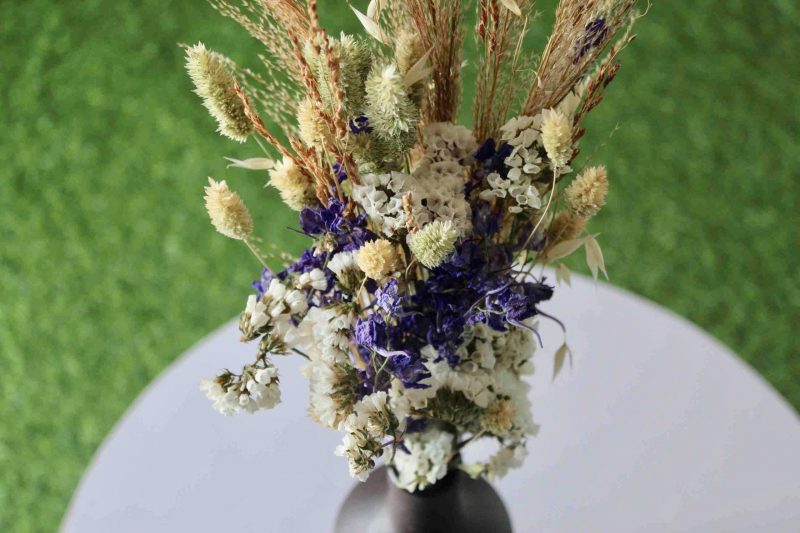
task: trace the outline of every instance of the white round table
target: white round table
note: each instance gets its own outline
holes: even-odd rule
[[[534,358],[538,370],[533,379],[534,418],[542,426],[524,466],[496,484],[518,531],[615,532],[640,531],[715,531],[800,532],[800,420],[793,409],[754,372],[725,347],[687,321],[628,292],[574,275],[572,288],[560,287],[545,309],[565,321],[574,355],[574,369],[566,365],[558,379],[552,382],[553,354],[562,341],[560,330],[546,320],[541,326],[545,346]],[[222,532],[329,532],[339,505],[353,483],[344,460],[332,454],[341,434],[318,427],[306,417],[307,387],[298,370],[303,361],[298,357],[278,358],[284,402],[273,410],[227,418],[216,413],[198,388],[199,379],[249,360],[256,345],[240,345],[235,322],[230,322],[186,353],[146,389],[107,438],[85,474],[62,523],[63,533]]]

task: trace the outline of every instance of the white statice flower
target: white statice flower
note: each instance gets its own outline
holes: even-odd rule
[[[226,374],[213,380],[202,380],[199,387],[205,391],[207,396],[213,402],[213,407],[223,415],[230,416],[240,412],[252,413],[261,409],[271,409],[281,401],[281,395],[278,380],[277,368],[267,363],[265,368],[245,367],[242,376],[237,376]]]
[[[390,237],[407,227],[407,214],[403,202],[404,196],[410,195],[412,214],[416,225],[422,226],[435,220],[450,220],[461,236],[471,229],[471,209],[464,195],[464,167],[451,161],[423,165],[417,168],[412,175],[395,172],[383,174],[367,173],[361,176],[362,183],[353,187],[353,197],[364,210],[370,220],[381,232]]]
[[[504,368],[521,375],[533,374],[532,358],[537,348],[536,342],[533,334],[528,328],[511,328],[503,332],[497,331],[483,323],[477,323],[465,329],[464,336],[466,355],[461,358],[465,361],[470,361],[485,369],[490,370],[497,368]],[[538,326],[536,322],[526,321],[525,325],[534,329]]]
[[[426,431],[409,435],[404,440],[404,445],[409,453],[399,449],[395,454],[392,463],[394,468],[390,470],[391,478],[397,487],[410,492],[423,489],[434,484],[446,476],[448,469],[448,463],[452,456],[455,438],[451,433],[435,428],[430,428]]]
[[[472,131],[463,126],[446,122],[428,123],[422,131],[423,139],[426,148],[424,159],[428,164],[443,161],[453,161],[462,165],[469,165],[478,146]]]
[[[339,282],[348,287],[349,283],[353,276],[357,276],[358,270],[356,256],[358,252],[354,250],[347,252],[340,252],[334,255],[327,263],[326,267],[333,272]]]
[[[346,457],[348,460],[348,465],[351,476],[363,482],[367,479],[371,471],[375,466],[375,459],[381,456],[383,452],[383,448],[380,442],[365,432],[361,431],[357,433],[346,433],[341,444],[336,448],[334,452],[337,456]]]
[[[462,392],[466,398],[482,408],[487,407],[494,397],[492,389],[494,378],[492,373],[475,365],[462,364],[453,369],[445,359],[437,362],[431,359],[424,363],[432,376],[425,381],[435,392],[442,388],[457,392]]]
[[[222,414],[228,416],[235,414],[239,409],[238,395],[232,391],[228,392],[217,380],[212,380],[206,379],[201,381],[200,385],[200,389],[206,392],[207,398],[212,401],[213,407]]]
[[[284,298],[285,303],[288,305],[290,313],[295,315],[305,312],[308,308],[308,301],[305,295],[300,291],[296,290],[292,290],[287,292]]]
[[[541,114],[534,117],[522,115],[511,119],[500,128],[501,132],[501,139],[505,141],[512,146],[516,147],[520,146],[525,147],[529,147],[538,141],[540,131],[541,119]]]
[[[394,416],[389,413],[388,407],[388,394],[384,391],[378,391],[363,398],[356,403],[353,408],[353,413],[345,420],[343,428],[348,432],[356,432],[362,429],[377,437],[381,437],[392,429]]]
[[[246,388],[249,398],[248,406],[249,404],[253,410],[260,409],[271,409],[281,401],[281,394],[278,381],[278,376],[277,367],[270,366],[255,371],[252,379],[248,380],[246,384]]]
[[[312,271],[302,273],[298,278],[296,282],[297,288],[302,289],[327,290],[327,279],[323,271],[318,268],[314,268]]]
[[[405,428],[406,419],[412,414],[412,406],[411,399],[405,394],[406,390],[401,380],[393,376],[389,391],[389,406],[392,412],[399,422],[399,428],[402,432]]]
[[[516,213],[520,213],[526,208],[538,209],[542,206],[541,198],[537,189],[533,185],[527,184],[529,185],[516,185],[509,187],[509,194],[516,200],[516,205],[509,208],[509,212]]]
[[[320,359],[331,362],[349,362],[349,346],[351,334],[355,319],[353,313],[346,313],[336,308],[327,308],[311,307],[301,323],[301,327],[310,329],[312,349],[309,354],[314,359]]]
[[[539,426],[533,421],[532,406],[529,398],[530,384],[515,373],[506,369],[499,369],[494,374],[493,390],[500,397],[505,397],[510,401],[509,406],[513,414],[512,426],[505,435],[515,439],[520,439],[528,435],[535,436],[538,432]]]
[[[486,474],[490,481],[504,477],[510,469],[517,468],[522,465],[527,454],[527,448],[521,443],[511,447],[503,447],[491,457],[485,466],[486,470]]]
[[[345,433],[342,444],[337,447],[335,451],[336,455],[347,457],[351,475],[359,480],[364,481],[375,466],[374,459],[380,456],[383,452],[382,440],[396,428],[395,420],[388,408],[388,395],[384,390],[366,396],[356,403],[353,409],[353,413],[348,416],[341,428]]]
[[[308,302],[304,293],[296,289],[290,289],[277,279],[273,279],[264,295],[260,300],[254,295],[249,296],[246,307],[240,321],[240,327],[244,340],[251,340],[267,332],[276,341],[281,341],[287,344],[293,345],[298,337],[292,316],[304,314],[308,307]]]
[[[420,411],[424,410],[430,400],[435,396],[438,389],[437,387],[430,386],[422,388],[406,388],[403,384],[401,380],[393,377],[389,391],[389,404],[401,427],[405,424],[407,418],[413,415],[416,411]]]
[[[389,236],[393,236],[396,231],[405,228],[406,216],[403,207],[402,197],[405,191],[405,182],[409,177],[405,174],[398,172],[393,172],[384,174],[368,173],[361,175],[361,184],[353,186],[353,198],[364,210],[371,222],[376,225],[379,231]]]
[[[355,393],[356,377],[355,370],[349,362],[336,362],[317,358],[312,360],[300,370],[309,383],[309,394],[310,398],[308,412],[312,419],[324,426],[333,429],[343,429],[343,423],[351,412]]]
[[[494,198],[513,198],[516,203],[508,208],[511,213],[519,213],[526,209],[539,209],[542,204],[540,194],[534,183],[541,172],[542,162],[539,151],[541,114],[534,117],[522,116],[514,118],[501,127],[502,139],[514,148],[504,162],[508,169],[505,179],[498,173],[492,173],[487,176],[487,183],[488,187],[479,194],[480,198],[488,201]]]
[[[269,317],[266,312],[267,310],[267,306],[264,302],[257,299],[256,295],[250,295],[247,301],[245,311],[244,310],[245,316],[249,323],[249,327],[254,331],[258,331],[268,323]]]

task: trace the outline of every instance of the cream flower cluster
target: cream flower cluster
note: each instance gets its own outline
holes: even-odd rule
[[[344,312],[334,308],[311,307],[299,328],[305,332],[310,330],[310,335],[304,336],[313,340],[309,348],[312,359],[317,358],[331,362],[349,362],[349,346],[354,320],[354,316],[350,313]]]
[[[358,266],[357,261],[357,251],[350,251],[346,252],[340,252],[331,257],[326,268],[333,272],[340,284],[349,290],[355,290],[358,286],[362,278],[361,271]]]
[[[435,483],[446,475],[448,470],[448,463],[452,456],[454,447],[454,438],[452,434],[435,428],[431,428],[423,432],[411,434],[405,438],[404,445],[408,452],[398,449],[393,460],[394,469],[393,480],[397,486],[410,492],[421,490]]]
[[[445,161],[454,161],[460,164],[465,165],[469,163],[478,146],[472,131],[463,126],[450,123],[439,122],[427,124],[422,131],[424,143],[426,147],[425,160],[429,163]]]
[[[375,459],[383,455],[383,446],[381,441],[385,435],[391,433],[396,426],[396,419],[389,409],[387,392],[379,391],[365,397],[355,404],[353,412],[345,421],[342,428],[345,433],[342,444],[336,448],[335,454],[347,458],[350,472],[352,476],[364,482],[375,465]]]
[[[228,416],[241,412],[252,413],[261,409],[271,409],[281,401],[281,395],[278,383],[278,371],[273,365],[245,372],[246,379],[235,379],[230,383],[220,383],[220,378],[213,380],[205,380],[201,382],[201,389],[206,391],[206,395],[213,403],[213,407],[222,414]]]
[[[373,223],[387,236],[394,236],[397,232],[406,228],[409,221],[403,200],[406,195],[410,195],[412,214],[415,223],[420,226],[436,220],[450,220],[461,235],[470,228],[470,208],[463,195],[464,183],[462,176],[458,174],[448,173],[431,178],[429,173],[431,166],[423,166],[410,175],[397,172],[382,174],[366,174],[361,177],[362,183],[353,187],[353,196]]]
[[[250,295],[240,321],[240,329],[245,339],[250,339],[267,332],[271,333],[274,338],[282,340],[289,340],[294,338],[295,333],[292,324],[292,315],[298,315],[304,313],[308,308],[308,302],[302,291],[295,289],[290,289],[278,280],[273,279],[263,297],[259,299],[254,295]],[[291,339],[285,339],[286,335]]]
[[[345,418],[351,406],[354,394],[353,390],[355,378],[354,369],[348,364],[320,359],[315,359],[302,368],[302,373],[309,383],[309,416],[320,424],[331,429],[338,429]]]

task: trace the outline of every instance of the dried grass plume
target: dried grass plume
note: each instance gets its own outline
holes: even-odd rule
[[[230,238],[238,240],[246,240],[253,231],[253,223],[250,213],[238,194],[229,189],[225,180],[218,182],[209,177],[209,186],[205,187],[205,205],[213,226],[220,233]]]

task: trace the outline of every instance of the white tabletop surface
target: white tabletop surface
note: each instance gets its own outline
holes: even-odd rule
[[[565,320],[575,364],[552,383],[553,353],[561,343],[561,332],[550,323],[541,325],[545,348],[537,352],[532,394],[540,435],[529,444],[530,454],[524,466],[496,484],[518,531],[611,532],[716,531],[799,532],[800,526],[800,420],[793,409],[755,373],[724,346],[682,318],[632,294],[573,275],[573,288],[559,287],[545,310]],[[250,359],[254,345],[239,345],[235,322],[230,322],[188,351],[145,390],[101,446],[75,494],[62,525],[63,533],[222,532],[329,532],[338,507],[352,484],[344,460],[332,455],[341,435],[315,425],[305,415],[308,388],[299,373],[300,357],[278,358],[284,402],[273,410],[227,418],[216,413],[198,389],[198,381],[225,366],[233,368]]]

